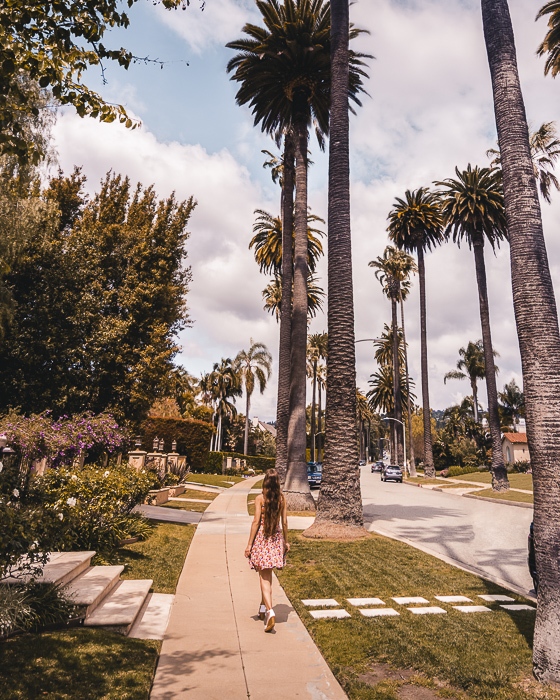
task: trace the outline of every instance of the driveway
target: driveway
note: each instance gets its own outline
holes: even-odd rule
[[[371,474],[368,468],[363,468],[361,482],[365,518],[369,530],[406,541],[422,550],[498,582],[507,584],[525,595],[534,588],[527,567],[527,537],[533,514],[533,510],[499,503],[494,503],[392,482],[381,482],[379,474]]]

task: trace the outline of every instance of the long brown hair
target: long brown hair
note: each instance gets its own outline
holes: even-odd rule
[[[264,520],[263,533],[264,537],[270,537],[275,534],[278,527],[283,500],[278,473],[272,468],[267,470],[263,482],[263,500]]]

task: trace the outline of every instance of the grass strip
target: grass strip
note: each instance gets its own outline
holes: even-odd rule
[[[152,592],[174,594],[177,584],[196,526],[188,524],[165,523],[161,522],[155,525],[153,534],[147,540],[128,545],[120,549],[107,561],[102,562],[108,564],[125,564],[125,569],[121,575],[122,579],[153,579]]]
[[[193,512],[204,512],[207,508],[211,501],[204,503],[193,503],[186,501],[182,502],[178,501],[169,501],[161,506],[162,507],[185,510]]]
[[[102,630],[86,629],[71,630],[16,637],[0,643],[0,699],[5,700],[28,700],[38,698],[50,700],[147,700],[161,644],[159,641],[134,639]]]
[[[298,532],[290,531],[292,546],[286,568],[278,574],[281,584],[323,655],[351,700],[397,700],[401,698],[432,697],[485,700],[532,700],[538,697],[559,700],[560,693],[547,689],[547,695],[541,695],[532,679],[531,648],[535,615],[532,611],[516,612],[502,610],[498,604],[486,603],[476,596],[484,594],[506,594],[521,602],[527,602],[519,596],[402,543],[378,536],[351,543],[306,541]],[[334,598],[351,614],[350,618],[339,620],[314,620],[300,600],[309,598]],[[365,618],[345,600],[354,597],[378,597],[401,614],[397,617]],[[421,596],[448,612],[440,615],[414,615],[390,599],[397,596]],[[465,595],[475,603],[491,607],[493,612],[464,614],[435,599],[435,595]],[[415,673],[393,673],[392,679],[380,680],[373,671],[380,664],[389,669],[413,669]],[[432,687],[432,695],[417,694],[415,688],[398,688],[410,684]]]
[[[492,498],[496,500],[509,501],[533,504],[533,494],[516,491],[496,492],[491,489],[485,489],[476,492],[472,495],[479,497]]]
[[[186,479],[187,482],[195,482],[201,484],[205,484],[229,488],[233,485],[244,480],[243,477],[225,475],[207,474],[198,474],[194,473],[188,475]]]
[[[526,490],[533,491],[532,476],[533,475],[524,473],[511,473],[507,475],[511,487]],[[490,472],[478,472],[464,475],[455,478],[462,481],[469,481],[490,484],[492,483],[492,478]],[[454,477],[449,477],[450,480],[456,477]]]
[[[203,491],[199,491],[194,489],[188,489],[178,496],[178,498],[193,498],[205,500],[212,501],[220,494],[218,493],[212,493]]]

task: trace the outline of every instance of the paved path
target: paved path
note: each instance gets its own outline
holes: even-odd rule
[[[526,595],[533,588],[527,565],[527,538],[533,510],[518,508],[508,505],[459,496],[445,491],[437,492],[404,484],[381,482],[378,474],[371,474],[368,468],[363,468],[361,481],[364,506],[364,516],[370,530],[398,538],[454,564],[466,567]]]
[[[151,700],[168,700],[184,698],[191,700],[244,700],[343,700],[347,698],[275,579],[273,597],[277,624],[274,633],[265,634],[256,614],[260,600],[258,577],[249,567],[244,555],[251,519],[246,514],[246,500],[252,486],[261,476],[245,481],[220,494],[203,515],[192,542],[179,582],[169,624],[162,648],[151,696]]]

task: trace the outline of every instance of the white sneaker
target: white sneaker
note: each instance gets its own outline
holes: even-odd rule
[[[264,620],[265,618],[266,611],[266,607],[262,602],[259,608],[258,616],[260,620]]]
[[[272,608],[266,612],[265,625],[265,632],[271,632],[275,625],[275,613],[273,609]]]

